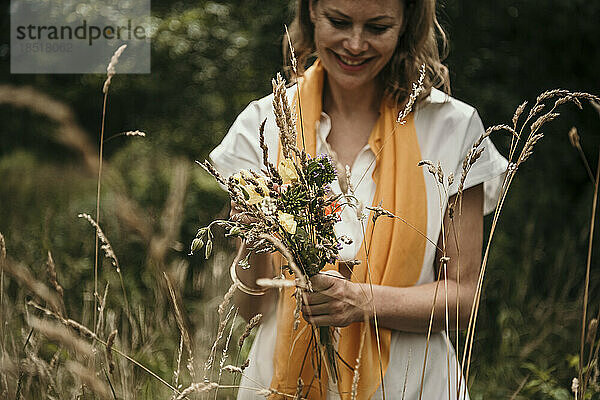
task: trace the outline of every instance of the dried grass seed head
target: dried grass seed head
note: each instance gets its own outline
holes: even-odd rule
[[[578,134],[578,131],[576,127],[572,127],[569,131],[568,134],[569,140],[572,146],[576,148],[580,147],[580,138]]]
[[[513,127],[515,130],[520,116],[522,114],[526,107],[528,103],[529,102],[525,101],[523,103],[519,105],[515,111],[515,112],[512,119]]]
[[[593,345],[594,344],[598,326],[598,319],[594,318],[589,322],[588,329],[588,333],[586,338],[586,342],[589,343]]]
[[[406,122],[406,118],[411,111],[415,103],[419,97],[424,88],[424,83],[426,72],[426,66],[423,62],[419,70],[419,77],[417,82],[412,82],[412,90],[410,94],[407,102],[403,109],[398,115],[397,119],[397,123],[404,125]]]
[[[241,367],[239,367],[232,365],[227,365],[223,367],[222,370],[232,373],[243,373],[243,371]]]
[[[115,67],[117,64],[121,55],[128,45],[124,44],[117,49],[113,55],[107,67],[107,78],[104,83],[103,88],[103,92],[105,95],[108,91],[112,78],[116,73]]]
[[[224,317],[226,308],[230,303],[237,288],[237,283],[234,282],[230,287],[224,296],[223,301],[219,304],[218,309],[218,314],[221,320]]]
[[[202,393],[207,392],[220,386],[216,383],[212,382],[208,382],[206,383],[193,383],[180,393],[176,400],[181,400],[193,393]]]
[[[1,232],[0,235],[0,259],[6,259],[7,255],[6,248],[5,239]]]
[[[123,135],[128,136],[146,137],[146,133],[138,130],[133,130],[135,131],[128,131],[123,133]]]
[[[85,213],[78,214],[78,218],[84,218],[96,229],[97,235],[101,243],[101,249],[105,252],[105,257],[109,259],[112,265],[116,268],[117,272],[120,272],[120,268],[118,260],[116,256],[110,243],[100,227],[96,222],[89,214]]]
[[[293,47],[288,28],[287,24],[286,23],[285,28],[288,43],[290,55],[290,60],[293,73],[296,75],[298,74],[298,62],[295,53],[294,47]]]
[[[48,255],[46,265],[48,279],[56,291],[59,295],[61,299],[64,297],[64,291],[62,287],[58,282],[57,277],[55,264],[52,256],[50,251],[46,254]]]
[[[109,372],[111,375],[114,371],[115,365],[112,355],[112,350],[115,340],[116,336],[118,332],[117,330],[113,330],[109,336],[107,340],[106,352],[109,368]]]
[[[258,326],[262,318],[262,314],[259,313],[250,319],[250,320],[246,326],[244,331],[242,335],[240,337],[238,341],[238,346],[241,348],[243,345],[245,340],[250,334],[253,329],[257,326]]]

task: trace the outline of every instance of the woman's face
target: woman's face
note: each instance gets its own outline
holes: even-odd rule
[[[374,84],[376,77],[393,55],[400,34],[404,28],[403,16],[404,12],[403,1],[397,0],[320,0],[316,1],[310,0],[310,16],[315,28],[314,37],[317,51],[330,80],[344,89],[350,90]]]

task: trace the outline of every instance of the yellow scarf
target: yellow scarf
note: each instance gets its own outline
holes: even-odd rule
[[[422,159],[411,112],[405,125],[396,123],[398,109],[382,100],[379,118],[372,131],[368,142],[377,159],[373,175],[376,188],[373,205],[379,205],[397,215],[401,216],[420,232],[427,232],[427,209],[425,184],[422,169],[416,165]],[[365,230],[366,234],[357,256],[361,263],[353,269],[352,282],[371,282],[375,285],[402,287],[412,286],[417,282],[422,268],[426,240],[416,231],[400,220],[382,217],[377,220],[375,230],[370,216]],[[325,366],[321,366],[321,377],[315,370],[313,355],[315,351],[311,328],[301,317],[298,330],[293,330],[295,300],[293,296],[294,288],[287,288],[280,293],[277,315],[277,335],[274,356],[274,373],[270,387],[282,393],[295,395],[299,376],[305,385],[302,395],[310,399],[325,399],[328,379]],[[363,329],[366,329],[360,364],[357,399],[370,399],[381,384],[381,373],[385,374],[389,361],[391,330],[379,328],[380,353],[373,323],[355,323],[339,329],[338,351],[341,358],[353,367],[356,365]],[[316,122],[320,120],[322,108],[322,94],[325,72],[318,59],[298,81],[302,111],[301,115],[296,101],[298,145],[302,149],[302,126],[304,131],[305,149],[314,158],[316,151]],[[339,380],[338,389],[342,399],[351,399],[354,371],[338,359]],[[369,252],[369,263],[366,259],[366,248]],[[328,264],[325,269],[331,269],[336,267]],[[270,398],[284,398],[276,395]]]

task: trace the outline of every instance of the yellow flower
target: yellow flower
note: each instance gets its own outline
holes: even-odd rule
[[[258,185],[263,191],[264,195],[259,194],[256,190],[255,185],[248,182],[247,183],[247,179],[252,178],[252,175],[246,170],[243,169],[236,173],[233,177],[240,186],[249,197],[247,201],[250,205],[258,204],[262,201],[264,197],[268,197],[269,190],[266,184],[265,177],[260,177],[256,179]]]
[[[261,202],[263,198],[263,196],[257,193],[254,189],[253,185],[247,185],[243,187],[249,196],[249,199],[247,200],[248,204],[252,205],[257,204]]]
[[[288,158],[286,158],[279,163],[278,171],[282,179],[284,184],[294,181],[298,180],[298,176],[295,168],[293,160]]]
[[[297,223],[294,219],[294,216],[290,214],[282,212],[278,212],[278,220],[281,225],[284,229],[284,230],[293,235],[294,235],[296,231]]]
[[[269,189],[266,183],[266,181],[265,177],[260,176],[257,180],[258,183],[260,188],[262,189],[265,194],[265,197],[270,197],[268,196],[269,192]]]
[[[233,175],[233,177],[237,182],[238,183],[243,186],[246,185],[246,180],[245,182],[244,177],[251,175],[245,170],[243,169],[237,173]]]

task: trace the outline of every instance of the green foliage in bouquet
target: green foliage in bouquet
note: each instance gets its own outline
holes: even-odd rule
[[[273,252],[277,250],[270,237],[279,240],[292,255],[301,272],[308,277],[316,275],[325,265],[336,261],[341,244],[334,231],[334,225],[339,220],[340,206],[338,202],[340,195],[333,195],[329,185],[337,179],[334,163],[328,155],[319,155],[313,158],[296,145],[296,118],[289,106],[285,92],[285,82],[280,75],[273,81],[275,118],[278,126],[283,157],[276,168],[267,159],[268,150],[264,140],[265,120],[259,128],[259,139],[263,154],[264,168],[261,172],[242,170],[226,179],[207,161],[202,165],[227,191],[240,212],[227,220],[218,220],[199,230],[191,246],[191,252],[197,251],[206,245],[206,256],[210,256],[213,234],[211,230],[215,224],[225,228],[228,236],[240,237],[257,252]]]

